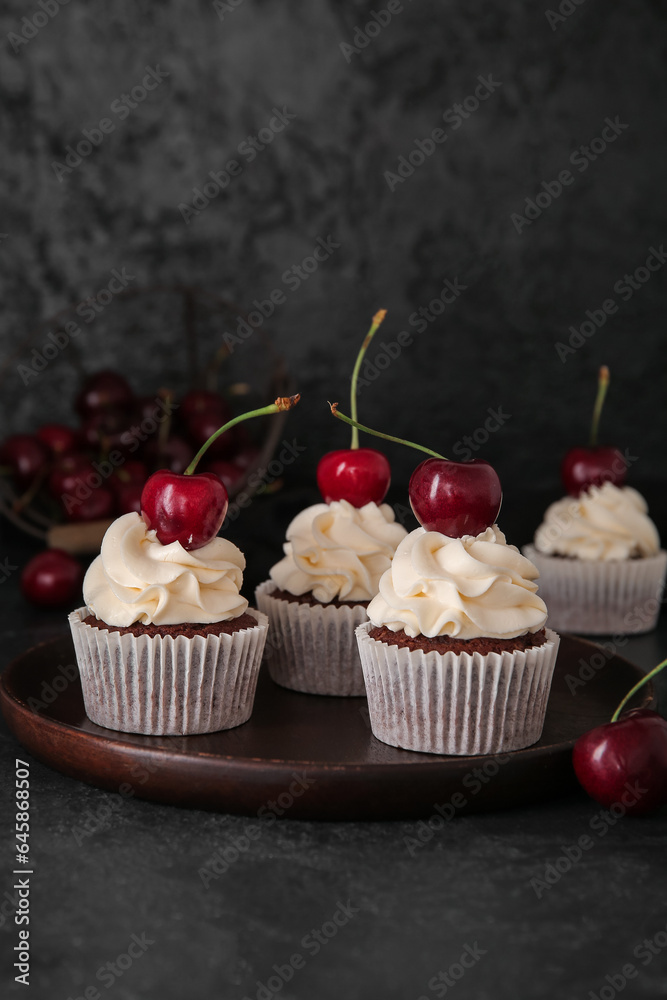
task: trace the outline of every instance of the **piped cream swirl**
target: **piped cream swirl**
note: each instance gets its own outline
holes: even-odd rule
[[[381,575],[388,569],[397,546],[407,533],[403,527],[395,522],[393,508],[385,504],[379,506],[372,502],[360,508],[356,508],[343,499],[329,504],[320,503],[306,508],[296,516],[287,529],[284,558],[271,568],[270,577],[279,587],[295,595],[310,593],[324,604],[336,599],[346,601],[368,601],[376,595]]]
[[[387,627],[393,631],[404,630],[408,636],[451,636],[462,640],[483,637],[508,639],[537,631],[544,626],[547,616],[546,605],[536,594],[538,570],[515,546],[508,545],[502,532],[494,525],[478,535],[452,538],[438,532],[415,529],[398,546],[391,567],[380,579],[379,592],[368,607],[368,616],[374,625]]]
[[[127,513],[113,522],[104,536],[100,555],[93,561],[84,579],[83,597],[91,612],[109,625],[126,627],[134,623],[161,625],[196,623],[206,624],[229,620],[244,613],[249,602],[239,594],[246,560],[240,550],[228,540],[216,537],[199,549],[187,552],[178,541],[164,546],[157,539],[155,531],[147,530],[145,522],[137,513]]]
[[[600,487],[593,487],[578,497],[566,497],[550,505],[535,535],[535,547],[539,552],[572,557],[589,561],[611,561],[656,555],[660,548],[660,539],[655,525],[647,515],[647,505],[643,497],[631,487],[618,487],[610,482]]]

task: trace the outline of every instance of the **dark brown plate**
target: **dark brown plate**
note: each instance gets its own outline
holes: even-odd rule
[[[149,737],[120,733],[96,726],[86,717],[71,640],[67,636],[36,646],[12,662],[0,679],[0,704],[11,731],[34,756],[62,773],[114,792],[173,804],[250,815],[336,820],[406,818],[439,814],[445,816],[532,802],[558,795],[575,784],[570,758],[573,742],[585,731],[608,720],[625,694],[644,673],[620,656],[612,656],[600,670],[589,668],[592,678],[571,693],[565,675],[576,677],[598,649],[594,644],[564,634],[561,641],[542,740],[532,747],[499,757],[449,757],[399,750],[377,741],[371,733],[365,699],[318,697],[291,692],[276,686],[262,669],[251,721],[236,729],[194,737]],[[640,693],[642,707],[654,707],[653,689],[649,683]]]

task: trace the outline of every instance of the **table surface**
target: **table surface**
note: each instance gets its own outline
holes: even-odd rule
[[[270,818],[245,818],[157,805],[126,795],[108,793],[64,777],[23,752],[1,720],[2,782],[0,941],[2,995],[45,1000],[109,997],[119,1000],[267,1000],[278,995],[284,1000],[415,1000],[453,995],[459,1000],[530,1000],[545,998],[635,998],[664,996],[667,985],[667,811],[642,820],[613,817],[579,791],[542,805],[445,820],[434,809],[432,822],[322,823]],[[5,524],[0,539],[0,561],[4,558],[0,667],[31,645],[67,630],[63,613],[34,611],[19,595],[18,570],[37,549]],[[14,982],[12,962],[19,929],[14,923],[14,760],[29,760],[31,802],[30,989]],[[258,582],[275,559],[288,517],[305,502],[297,494],[256,500],[229,532],[249,558],[248,584]],[[650,635],[629,639],[617,651],[648,670],[667,650],[666,615]],[[663,714],[667,706],[667,678],[658,682]]]

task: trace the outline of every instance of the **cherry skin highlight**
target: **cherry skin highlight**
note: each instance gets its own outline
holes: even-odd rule
[[[601,486],[606,482],[610,482],[619,487],[625,484],[627,467],[623,454],[615,447],[578,447],[570,449],[566,454],[561,464],[561,477],[564,487],[570,495],[576,496],[593,486]]]
[[[372,501],[379,505],[384,500],[391,481],[391,470],[387,458],[380,452],[374,449],[361,448],[337,450],[327,453],[320,459],[317,470],[317,485],[326,504],[344,499],[359,509]]]
[[[500,481],[495,471],[489,463],[477,459],[463,463],[430,457],[420,464],[413,472],[409,485],[409,494],[411,506],[416,518],[426,530],[439,532],[451,537],[479,534],[496,522],[502,500],[502,491]]]
[[[148,529],[154,529],[161,544],[168,545],[177,540],[185,550],[193,550],[203,547],[216,536],[225,518],[228,506],[228,494],[221,480],[211,473],[181,475],[165,470],[159,470],[150,477],[145,484],[141,496],[141,512]]]
[[[573,766],[579,782],[592,798],[604,806],[621,805],[629,815],[638,816],[649,813],[667,803],[667,721],[657,713],[648,709],[636,709],[622,715],[617,721],[604,724],[582,735],[576,742],[573,752]]]

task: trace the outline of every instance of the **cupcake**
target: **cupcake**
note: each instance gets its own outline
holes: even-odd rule
[[[396,521],[390,505],[369,502],[358,507],[343,499],[311,506],[300,512],[288,527],[283,559],[270,569],[270,579],[259,586],[256,592],[257,607],[267,615],[271,625],[271,636],[266,658],[271,678],[283,687],[312,694],[352,696],[366,693],[354,630],[366,620],[369,601],[376,595],[380,578],[389,567],[397,546],[408,533]]]
[[[549,609],[549,624],[558,629],[593,634],[626,634],[647,632],[654,628],[657,621],[667,565],[667,552],[661,550],[659,536],[643,497],[634,488],[605,482],[590,487],[577,496],[568,496],[552,504],[536,532],[533,545],[525,546],[523,552],[538,568],[540,575],[539,591]]]
[[[536,742],[541,735],[559,642],[558,634],[546,628],[547,608],[537,593],[537,569],[516,547],[509,544],[495,523],[479,533],[455,537],[419,526],[400,542],[392,562],[380,579],[379,591],[367,608],[369,622],[358,626],[356,632],[365,681],[372,731],[380,741],[409,750],[452,755],[492,754],[520,749]]]
[[[138,513],[127,513],[113,522],[104,536],[100,555],[93,561],[84,579],[83,596],[86,604],[69,615],[87,715],[96,724],[114,730],[151,735],[180,735],[210,732],[239,726],[250,717],[268,625],[265,615],[248,608],[248,601],[239,594],[246,562],[240,550],[227,539],[217,537],[189,552],[177,541],[163,545]]]

